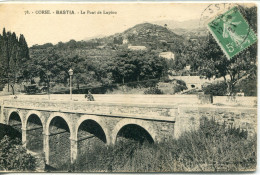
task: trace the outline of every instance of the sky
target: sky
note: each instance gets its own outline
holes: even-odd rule
[[[53,3],[33,3],[35,4],[27,3],[20,4],[14,3],[0,3],[0,30],[5,27],[7,31],[11,31],[17,34],[22,34],[24,35],[29,46],[36,44],[52,43],[56,45],[59,41],[66,42],[72,39],[78,41],[97,36],[106,36],[121,32],[137,24],[145,22],[150,22],[164,20],[184,21],[194,19],[200,19],[207,8],[211,4],[201,3],[197,3],[193,4],[189,3],[111,3],[65,3],[61,4]],[[56,14],[56,10],[69,10],[74,12],[76,14]],[[36,14],[43,10],[49,10],[50,14]],[[104,14],[104,11],[109,12],[111,11],[117,14]],[[88,14],[87,11],[96,12],[95,14]],[[27,10],[31,14],[25,14]],[[86,13],[81,15],[81,11]],[[102,14],[97,14],[99,10]]]

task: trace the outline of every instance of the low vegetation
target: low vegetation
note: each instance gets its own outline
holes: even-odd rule
[[[202,172],[237,171],[246,171],[255,170],[256,166],[256,136],[249,138],[247,132],[238,128],[228,128],[227,126],[219,124],[213,120],[203,119],[200,124],[200,128],[196,131],[188,132],[185,133],[175,140],[157,144],[149,144],[148,142],[140,143],[133,141],[120,141],[113,147],[109,147],[98,145],[94,146],[92,151],[80,155],[77,162],[73,166],[69,167],[70,171],[82,172],[194,172],[198,171]],[[68,166],[60,167],[59,171],[67,170]]]
[[[214,96],[223,96],[227,94],[227,83],[223,81],[219,82],[217,82],[204,87],[202,88],[204,89],[202,89],[205,94],[212,94]]]
[[[26,150],[21,144],[21,140],[17,138],[13,139],[12,139],[6,135],[1,139],[0,144],[0,171],[34,171],[36,167],[36,161],[34,157],[30,154],[28,154]]]

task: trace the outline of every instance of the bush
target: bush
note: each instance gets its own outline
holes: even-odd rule
[[[257,96],[257,79],[255,78],[248,77],[250,78],[247,78],[241,81],[241,82],[236,85],[234,91],[236,92],[240,92],[240,90],[245,93],[243,94],[246,96]]]
[[[178,151],[174,152],[178,160],[185,163],[182,170],[191,171],[242,171],[255,169],[256,165],[256,136],[252,139],[247,139],[247,132],[239,129],[240,128],[228,128],[227,126],[219,124],[213,120],[205,119],[201,121],[200,128],[198,131],[188,132],[184,134],[177,140],[176,145]]]
[[[143,92],[145,93],[143,94],[163,94],[163,93],[157,86],[155,87],[151,87]]]
[[[211,84],[205,87],[203,87],[203,89],[201,90],[203,90],[205,94],[212,94],[214,96],[223,96],[227,94],[227,86],[226,82],[222,81],[220,82],[216,82],[218,83]]]
[[[186,86],[178,85],[173,88],[173,93],[177,93],[187,89],[187,87]]]
[[[176,84],[176,85],[173,90],[174,93],[177,93],[182,91],[188,89],[185,82],[182,80],[176,80],[175,78]]]
[[[26,149],[22,147],[21,142],[21,140],[17,139],[11,139],[7,136],[4,136],[2,140],[0,142],[0,170],[9,171],[34,171],[36,163],[35,164],[35,159],[31,154],[27,154]]]
[[[125,84],[129,87],[136,88],[142,88],[155,87],[159,81],[157,80],[159,79],[149,79],[151,80],[147,80],[136,82],[130,82]]]

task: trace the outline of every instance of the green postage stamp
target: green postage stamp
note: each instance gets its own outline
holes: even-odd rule
[[[212,21],[208,23],[208,27],[209,29],[220,46],[225,53],[228,59],[232,59],[231,58],[257,41],[257,37],[253,30],[252,30],[239,11],[237,7],[233,7],[233,8],[229,10],[223,14],[219,16]]]

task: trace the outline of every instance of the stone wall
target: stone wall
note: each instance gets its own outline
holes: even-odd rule
[[[40,153],[43,152],[43,132],[42,128],[38,129],[32,130],[27,130],[26,133],[26,139],[27,141],[26,148],[34,152]]]
[[[50,153],[49,162],[50,160],[50,165],[56,168],[61,166],[70,162],[70,133],[66,132],[66,133],[54,135],[49,137]]]
[[[212,106],[180,106],[179,109],[179,114],[177,118],[176,117],[175,130],[175,138],[178,138],[182,133],[186,131],[190,131],[198,129],[200,123],[200,119],[204,117],[210,119],[214,118],[216,122],[222,123],[223,124],[225,123],[227,127],[234,127],[242,129],[248,131],[249,137],[250,137],[257,133],[257,109],[255,108],[230,107],[219,107],[211,105]]]

